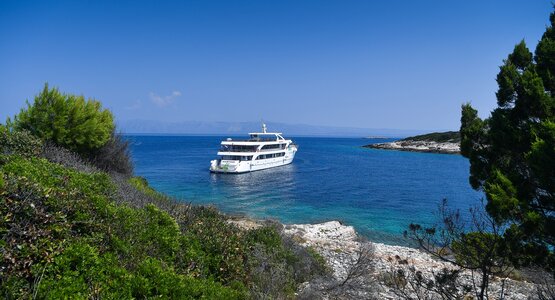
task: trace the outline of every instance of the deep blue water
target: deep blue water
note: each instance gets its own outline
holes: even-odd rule
[[[447,198],[451,207],[466,211],[469,206],[477,203],[483,195],[471,189],[468,182],[469,168],[468,160],[458,155],[432,154],[369,149],[360,147],[366,144],[384,141],[358,138],[320,138],[306,137],[292,138],[300,147],[292,165],[238,175],[220,174],[211,174],[208,170],[210,160],[215,158],[220,141],[227,137],[207,136],[129,136],[132,142],[132,152],[137,174],[146,178],[153,187],[184,201],[199,204],[213,204],[226,213],[245,214],[254,217],[277,219],[285,223],[310,223],[331,220],[338,220],[355,228],[371,240],[393,244],[404,244],[402,233],[410,222],[429,223],[435,220],[435,212],[442,199]]]

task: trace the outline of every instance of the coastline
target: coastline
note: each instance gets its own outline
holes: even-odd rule
[[[363,240],[352,226],[344,225],[337,220],[316,224],[299,224],[283,225],[282,234],[289,237],[303,247],[310,247],[323,257],[336,282],[346,282],[349,278],[353,269],[362,255],[368,255],[369,268],[366,276],[365,289],[354,291],[356,298],[366,298],[372,295],[382,299],[399,299],[398,290],[390,283],[392,275],[401,270],[406,274],[416,271],[428,279],[433,279],[442,269],[455,270],[459,268],[448,262],[441,261],[418,249],[404,246],[397,246]],[[500,295],[501,290],[505,290],[504,299],[527,299],[536,291],[537,287],[534,283],[514,280],[510,278],[494,278],[489,289],[490,295]],[[239,217],[228,221],[245,230],[248,230],[262,226],[264,221]],[[322,284],[309,282],[304,284],[298,292],[302,294],[309,290],[313,293],[318,290],[326,289]],[[460,270],[460,282],[467,285],[473,285],[472,273],[467,270]],[[469,293],[461,290],[459,292],[461,296],[473,295]]]
[[[365,145],[362,147],[368,148],[389,150],[393,150],[415,152],[431,153],[448,154],[460,154],[460,144],[452,142],[419,141],[407,140],[401,140],[399,141],[390,142],[384,143],[380,143]]]

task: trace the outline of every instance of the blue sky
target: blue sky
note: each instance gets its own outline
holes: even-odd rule
[[[254,121],[262,119],[276,122],[336,126],[432,130],[455,129],[459,126],[460,105],[469,100],[485,117],[495,105],[496,75],[503,59],[522,38],[533,49],[544,31],[552,8],[551,0],[389,1],[209,1],[51,1],[5,1],[0,1],[0,120],[13,115],[39,92],[45,82],[66,92],[80,94],[100,100],[121,120],[143,119],[165,121]]]

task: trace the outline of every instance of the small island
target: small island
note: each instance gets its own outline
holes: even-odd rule
[[[438,132],[427,134],[410,137],[396,141],[384,143],[376,143],[362,146],[368,148],[394,150],[417,152],[452,154],[456,154],[460,153],[460,133],[457,131],[450,131],[446,132]]]

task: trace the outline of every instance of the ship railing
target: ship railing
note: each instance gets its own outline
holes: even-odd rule
[[[219,150],[219,152],[256,152],[256,148],[250,149],[238,149],[227,147],[221,147]]]
[[[259,151],[257,152],[265,152],[278,151],[285,150],[285,148],[272,148],[268,149],[262,149]]]
[[[256,149],[250,150],[238,149],[220,148],[221,149],[217,152],[222,152],[239,153],[250,152],[248,153],[261,152],[268,152],[285,150],[287,148],[278,148],[262,149],[260,150]]]
[[[278,141],[278,139],[276,138],[253,138],[249,139],[237,139],[227,140],[227,142],[269,142]]]

